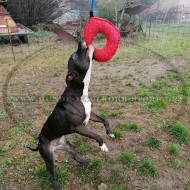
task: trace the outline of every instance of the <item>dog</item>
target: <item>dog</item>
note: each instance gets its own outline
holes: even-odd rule
[[[91,76],[92,66],[92,62],[94,54],[94,46],[92,45],[87,46],[85,41],[79,41],[78,46],[78,50],[72,54],[68,62],[68,72],[66,78],[66,82],[67,86],[65,90],[50,116],[45,123],[38,137],[39,142],[37,148],[35,149],[28,147],[26,147],[33,151],[39,151],[41,156],[45,162],[48,170],[50,174],[52,183],[55,190],[59,190],[59,187],[56,181],[54,173],[54,151],[58,149],[59,150],[64,150],[70,153],[75,160],[81,164],[87,166],[91,163],[81,159],[77,156],[74,148],[68,141],[65,136],[69,134],[76,133],[93,139],[97,141],[102,151],[108,152],[108,149],[104,142],[102,137],[88,130],[86,126],[90,120],[95,122],[99,122],[104,124],[106,131],[107,135],[114,139],[114,135],[110,129],[109,123],[106,119],[102,118],[91,111],[91,104],[90,100],[88,96],[88,90]]]

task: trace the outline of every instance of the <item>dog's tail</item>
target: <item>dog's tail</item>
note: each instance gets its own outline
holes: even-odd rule
[[[39,143],[37,147],[37,148],[34,149],[30,147],[25,147],[31,150],[32,151],[38,151],[39,149]]]

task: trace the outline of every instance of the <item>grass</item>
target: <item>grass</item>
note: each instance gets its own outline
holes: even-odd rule
[[[140,97],[148,97],[149,96],[149,92],[146,90],[141,91],[138,95]]]
[[[174,158],[170,158],[170,160],[169,158],[167,162],[168,166],[169,166],[175,169],[177,169],[181,167],[182,165],[182,163],[176,159]]]
[[[26,132],[30,131],[32,128],[32,124],[30,122],[26,121],[24,122],[20,125],[20,129]]]
[[[44,100],[52,101],[53,100],[53,96],[49,93],[45,93],[43,97],[44,97]]]
[[[113,83],[115,83],[119,81],[120,80],[116,77],[113,77],[112,82]]]
[[[102,183],[106,184],[110,190],[122,190],[127,189],[128,178],[131,173],[135,175],[133,169],[136,168],[135,164],[139,167],[138,172],[141,170],[144,176],[144,170],[151,171],[151,175],[157,172],[152,172],[150,165],[137,161],[130,156],[138,155],[138,159],[146,155],[146,156],[151,158],[155,152],[146,151],[146,147],[141,146],[139,147],[138,143],[131,148],[136,150],[132,153],[117,149],[118,155],[122,155],[121,158],[110,157],[107,161],[104,161],[104,153],[103,156],[97,147],[97,152],[91,151],[91,147],[86,146],[86,140],[81,140],[81,143],[75,143],[76,149],[79,154],[83,155],[88,151],[88,158],[92,159],[96,154],[98,161],[93,161],[93,167],[86,168],[78,164],[67,164],[65,171],[66,177],[60,178],[61,181],[63,179],[62,189],[82,189],[85,184],[87,184],[94,189],[98,189],[98,185]],[[20,155],[20,152],[13,148],[17,146],[23,146],[22,143],[26,142],[34,147],[36,143],[31,143],[37,139],[38,133],[37,133],[39,125],[43,121],[40,119],[36,120],[36,115],[44,110],[44,114],[49,115],[51,112],[52,107],[48,101],[44,105],[44,103],[37,106],[40,109],[35,111],[37,114],[31,112],[31,120],[35,119],[35,123],[32,130],[31,125],[20,126],[16,126],[7,136],[3,137],[3,150],[1,158],[3,161],[6,155],[7,159],[4,163],[1,160],[0,173],[0,177],[3,177],[8,184],[12,181],[16,181],[15,182],[16,188],[24,186],[26,181],[30,184],[34,184],[33,188],[40,189],[36,185],[40,180],[42,172],[37,175],[36,171],[39,171],[41,158],[39,154],[27,155],[31,153],[20,148],[21,152],[24,151],[24,157],[17,157],[18,163],[11,160],[14,154]],[[47,97],[47,101],[54,94],[54,88],[43,84],[48,84],[49,78],[46,82],[47,77],[57,77],[63,72],[62,67],[64,67],[64,74],[67,70],[66,64],[72,50],[68,48],[64,48],[58,49],[58,47],[46,50],[40,54],[25,62],[29,63],[19,69],[26,75],[28,75],[30,80],[33,81],[33,78],[38,78],[37,83],[38,86],[27,87],[27,91],[23,87],[23,85],[19,85],[14,88],[22,86],[23,94],[29,92],[29,96],[33,91],[39,93],[44,92],[43,87],[49,87],[45,89],[51,96]],[[144,83],[139,83],[142,87],[140,93],[136,86],[132,88],[124,86],[125,83],[132,82],[133,75],[129,74],[126,78],[130,79],[130,81],[123,80],[118,77],[119,81],[113,80],[112,88],[111,89],[103,84],[96,86],[100,89],[99,93],[108,95],[114,93],[118,97],[122,92],[122,96],[130,95],[134,93],[141,97],[168,96],[176,96],[182,93],[177,89],[177,85],[180,83],[180,79],[174,72],[167,77],[165,74],[165,78],[160,77],[154,86],[150,86]],[[167,112],[160,112],[152,116],[144,112],[139,112],[139,107],[145,103],[141,102],[134,103],[128,102],[127,103],[112,101],[106,101],[102,103],[96,102],[97,109],[99,109],[102,117],[106,118],[110,117],[110,112],[120,109],[122,110],[126,109],[136,118],[141,119],[142,122],[146,120],[147,124],[151,120],[152,125],[156,125],[159,120],[163,118],[171,122],[168,110],[171,109],[164,110]],[[133,55],[137,56],[139,61],[140,59],[139,55],[127,53],[130,57],[125,60],[124,56],[121,56],[121,51],[130,52],[132,48],[122,47],[124,48],[119,48],[117,53],[120,59],[115,59],[116,63],[110,62],[111,68],[119,62],[121,67],[127,62],[138,62],[134,59],[133,61]],[[139,184],[139,188],[146,189],[154,189],[152,185],[156,181],[149,181],[147,185],[147,178],[136,177],[134,183],[129,180],[129,185],[131,189],[134,189],[135,184]],[[121,123],[118,129],[122,134],[118,133],[123,142],[128,141],[124,139],[126,131],[139,131],[140,127],[136,124],[126,123]],[[164,132],[163,128],[169,130],[172,128],[166,122],[158,123],[156,130],[162,133],[157,133],[163,142],[168,140],[166,135],[162,135]],[[189,149],[185,143],[180,151],[180,152],[183,157],[180,156],[181,162],[189,169],[189,155],[184,153]],[[166,161],[161,158],[168,155],[169,151],[169,147],[162,150],[161,155],[158,155],[158,160],[161,167],[159,169],[165,172],[168,167],[162,163]],[[166,50],[171,54],[174,48],[168,47],[162,47],[164,44],[156,44],[148,45],[154,51],[156,47],[158,51],[162,53]],[[126,121],[127,114],[123,113],[122,115],[116,115],[111,118],[110,123],[116,130],[115,122],[118,123],[117,118]],[[35,51],[42,44],[38,43],[36,46],[32,43],[24,47],[22,57],[24,57],[26,53],[32,52],[31,46]],[[44,180],[43,183],[49,183],[49,187],[45,184],[43,189],[52,189],[51,183],[49,180],[49,174],[47,173],[47,179],[42,176]],[[14,111],[12,113],[17,117],[22,112],[15,113],[14,109],[19,108],[19,102],[11,101],[16,104],[9,108]],[[20,167],[19,164],[28,159],[30,167]],[[115,74],[110,72],[107,81],[109,85]],[[69,135],[70,141],[73,144],[76,140],[76,135]],[[116,151],[118,142],[112,141],[112,149]],[[96,68],[108,69],[105,62],[101,68],[98,64]],[[32,110],[37,107],[32,103],[27,107]],[[188,112],[183,118],[184,125],[188,118]],[[63,185],[72,180],[74,182],[67,187]],[[93,88],[97,89],[92,86],[91,95],[97,95]],[[62,170],[62,162],[55,162]],[[139,138],[146,138],[142,133],[138,133]],[[128,168],[123,166],[124,163],[131,165],[132,167]],[[176,102],[174,106],[175,108],[180,106],[180,102]],[[9,89],[11,94],[14,90],[12,84]],[[24,180],[18,176],[19,171],[22,176],[26,177]],[[148,109],[153,110],[158,105],[154,105]],[[14,47],[15,52],[18,52],[20,47]],[[30,69],[34,72],[31,75],[27,73]],[[19,179],[21,179],[20,185],[17,186],[16,184]],[[187,182],[183,181],[180,185],[183,187]],[[137,75],[137,81],[143,81],[143,77],[139,79]],[[135,65],[129,64],[124,66],[130,67]],[[187,81],[186,87],[189,87],[190,82]],[[21,74],[21,81],[25,82],[25,81]],[[167,176],[167,177],[171,178],[171,171]],[[2,112],[2,117],[8,119]],[[39,42],[40,41],[42,37],[37,37]],[[133,51],[138,53],[138,48]],[[180,170],[175,172],[180,175]],[[159,110],[163,110],[163,106],[157,110]],[[5,64],[8,68],[9,71],[9,64]],[[63,46],[60,42],[59,48]],[[171,152],[172,156],[177,154]],[[2,63],[6,63],[1,58]],[[52,65],[52,60],[56,61]],[[63,159],[61,158],[59,154],[58,159]],[[73,49],[73,53],[76,47],[76,45]],[[9,56],[7,52],[3,53]],[[146,58],[150,58],[149,54]],[[103,99],[103,95],[99,98]],[[28,178],[30,174],[32,178]],[[144,42],[141,43],[144,47]],[[152,58],[157,60],[157,57]],[[33,168],[33,171],[28,170]],[[47,35],[41,34],[45,37]],[[35,77],[31,78],[33,74]],[[171,104],[168,102],[167,106]],[[59,89],[60,85],[56,88]],[[20,56],[18,53],[16,56]],[[186,92],[182,94],[187,94]],[[186,171],[184,166],[184,171]]]
[[[190,190],[190,179],[185,185],[185,186],[184,190]]]
[[[128,130],[132,130],[137,132],[140,131],[140,128],[137,124],[133,123],[127,123],[123,122],[125,123],[120,123],[119,126],[123,129]]]
[[[113,58],[113,62],[117,62],[120,58],[121,57],[117,56]]]
[[[84,143],[82,144],[78,147],[77,148],[76,152],[77,150],[77,154],[78,153],[82,155],[83,155],[88,151],[89,151],[91,146],[87,143]]]
[[[106,179],[106,183],[111,184],[110,187],[112,187],[107,189],[115,190],[120,190],[127,189],[126,186],[127,176],[123,174],[124,171],[119,168],[117,169],[112,169],[111,172],[111,176],[110,174],[109,178]]]
[[[169,125],[164,119],[162,122],[157,124],[156,127],[161,128],[168,128],[169,126]]]
[[[4,160],[1,162],[0,169],[0,179],[3,179],[4,177],[3,173],[5,169],[7,166],[7,162],[8,161]]]
[[[48,109],[44,111],[45,115],[49,116],[52,112],[52,110]]]
[[[112,187],[111,186],[111,190],[126,190],[126,185],[122,184],[120,184],[120,185]]]
[[[107,109],[106,108],[102,108],[99,114],[100,116],[106,119],[108,118]]]
[[[44,30],[40,31],[34,32],[32,36],[28,36],[32,39],[35,38],[45,38],[43,39],[49,38],[56,35],[55,34],[55,33]]]
[[[45,165],[41,166],[38,166],[36,170],[37,171],[31,171],[30,177],[33,178],[35,178],[39,185],[42,190],[46,189],[50,189],[52,188],[52,184],[50,179],[50,175]],[[62,187],[68,183],[68,175],[67,170],[62,167],[63,168],[55,168],[55,174],[58,184],[58,185]]]
[[[73,167],[72,169],[72,173],[77,177],[76,181],[78,188],[76,189],[80,189],[79,186],[86,184],[91,184],[89,185],[97,189],[97,186],[103,182],[103,178],[101,174],[101,171],[103,166],[104,160],[101,158],[93,158],[91,162],[91,166],[89,167],[85,167],[81,165],[76,166],[78,167]]]
[[[152,87],[156,89],[160,89],[158,90],[163,89],[167,87],[170,87],[170,85],[165,81],[160,81],[153,83]]]
[[[146,161],[142,161],[144,162],[138,164],[137,167],[137,173],[142,176],[146,176],[149,177],[147,176],[156,177],[158,174],[158,170],[154,165],[152,162],[153,161],[144,160]]]
[[[179,149],[177,145],[175,144],[171,145],[169,147],[170,154],[177,155],[179,154]]]
[[[127,153],[123,153],[120,157],[119,160],[125,165],[128,167],[132,165],[134,162],[134,155],[132,153],[128,152],[125,152]]]
[[[143,82],[139,82],[139,85],[144,88],[148,88],[148,85],[147,84]]]
[[[3,110],[0,114],[0,119],[1,119],[5,118],[6,114],[5,110],[4,112]]]
[[[117,117],[117,116],[122,114],[124,112],[120,110],[116,111],[112,111],[110,114],[111,117]]]
[[[161,144],[160,141],[157,140],[153,138],[151,138],[147,141],[146,142],[146,143],[149,147],[154,148],[159,148],[160,144]]]
[[[60,75],[56,72],[54,72],[53,75],[53,77],[58,77]]]
[[[115,139],[117,139],[117,140],[121,138],[123,135],[124,134],[120,131],[116,129],[116,130],[113,131],[114,136],[115,134]],[[113,138],[113,140],[114,140],[114,139]]]
[[[156,113],[159,112],[159,111],[167,106],[167,102],[163,100],[156,100],[154,101],[146,102],[143,106],[143,108],[148,109],[150,109],[152,113]]]
[[[124,85],[126,86],[131,87],[132,85],[133,84],[129,82]]]
[[[181,124],[182,123],[178,123],[173,125],[172,125],[170,129],[169,128],[169,133],[170,131],[171,135],[173,135],[175,139],[181,142],[187,143],[189,141],[189,137],[190,133],[187,127]]]
[[[16,103],[14,101],[8,100],[7,105],[11,107],[15,107],[16,105]]]
[[[175,74],[171,75],[170,73],[169,78],[171,82],[172,80],[172,82],[176,80],[177,81],[182,81],[183,80],[182,76],[178,74]]]
[[[104,161],[102,160],[104,159],[94,158],[91,162],[91,167],[96,170],[100,170]]]

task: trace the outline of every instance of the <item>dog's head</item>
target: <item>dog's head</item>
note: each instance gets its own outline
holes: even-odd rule
[[[71,85],[75,83],[80,84],[82,83],[89,68],[90,64],[91,60],[92,61],[94,53],[94,49],[93,45],[89,45],[88,47],[84,41],[79,41],[78,46],[78,50],[72,54],[69,60],[68,65],[68,73],[66,77],[67,86],[69,87]]]

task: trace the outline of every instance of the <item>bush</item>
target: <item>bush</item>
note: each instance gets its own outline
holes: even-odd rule
[[[103,18],[109,21],[114,24],[115,24],[116,14],[115,15],[115,10],[114,6],[109,5],[111,6],[100,7],[101,11],[100,9],[99,17],[102,18]],[[121,24],[125,23],[126,21],[130,19],[129,15],[126,14],[125,13]],[[118,14],[118,19],[120,19],[120,14]],[[119,10],[118,8],[120,7],[117,7],[118,11]]]
[[[8,0],[8,3],[7,8],[10,14],[17,23],[20,23],[28,27],[30,27],[39,23],[50,23],[54,20],[62,15],[62,11],[59,6],[59,1],[57,0],[37,0],[39,1],[33,0]]]
[[[99,15],[100,18],[103,18],[113,23],[115,22],[114,18],[115,20],[115,12],[114,7],[110,6],[106,6],[108,7],[103,7],[101,10],[100,14]]]

